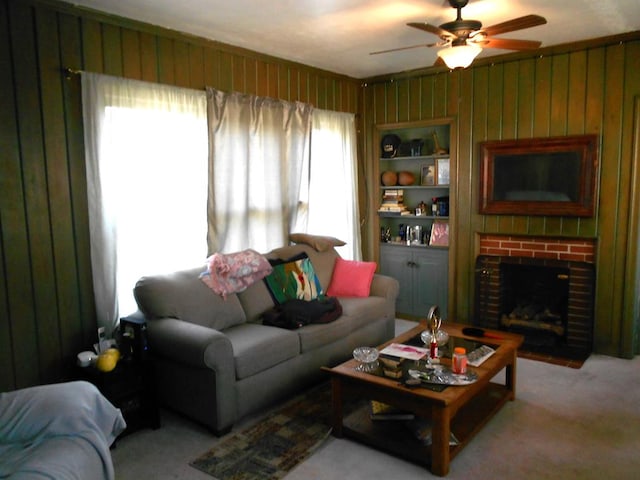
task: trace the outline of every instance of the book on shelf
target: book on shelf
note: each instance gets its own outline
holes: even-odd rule
[[[382,204],[379,208],[380,211],[391,211],[391,212],[395,211],[399,212],[407,209],[408,208],[403,205],[388,205]]]
[[[407,210],[396,212],[385,210],[378,210],[378,213],[383,214],[387,216],[407,216],[411,215],[411,212]]]
[[[370,400],[370,406],[371,410],[370,417],[373,420],[411,420],[415,418],[415,415],[411,412],[406,411],[385,403],[373,400]]]
[[[402,215],[408,215],[411,213],[405,205],[401,203],[385,203],[381,204],[378,210],[379,213],[397,214]]]
[[[391,198],[383,197],[382,204],[395,205],[402,205],[403,203],[403,199],[401,198],[395,198],[397,197]]]
[[[383,194],[390,197],[393,196],[403,196],[404,190],[402,189],[385,189],[384,191],[383,189]]]
[[[448,246],[449,238],[449,226],[448,222],[435,221],[431,229],[429,245],[438,246]]]
[[[384,202],[395,203],[402,203],[405,196],[401,195],[389,195],[383,194],[382,198]]]

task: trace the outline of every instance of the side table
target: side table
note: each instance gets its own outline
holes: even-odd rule
[[[159,409],[153,379],[153,367],[151,362],[131,360],[120,360],[115,369],[109,372],[101,372],[92,366],[79,368],[81,378],[94,384],[113,405],[120,409],[127,424],[127,428],[120,436],[126,435],[143,428],[156,429],[160,427],[160,420]]]

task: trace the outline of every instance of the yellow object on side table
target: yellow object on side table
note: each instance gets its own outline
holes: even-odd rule
[[[96,368],[103,372],[109,372],[113,370],[116,366],[120,358],[120,353],[118,349],[114,348],[109,348],[104,352],[99,355],[96,362]]]

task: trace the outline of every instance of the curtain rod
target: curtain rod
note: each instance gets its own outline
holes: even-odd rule
[[[74,69],[67,67],[66,67],[62,69],[62,71],[64,75],[67,80],[70,80],[73,75],[78,75],[84,72],[82,70]]]

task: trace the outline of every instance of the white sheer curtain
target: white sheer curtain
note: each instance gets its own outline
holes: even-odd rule
[[[312,106],[306,104],[289,102],[257,96],[223,92],[207,87],[209,126],[210,174],[213,180],[210,185],[208,213],[209,223],[209,253],[219,251],[228,253],[249,248],[262,252],[284,245],[288,242],[288,234],[298,223],[298,209],[300,198],[307,191],[302,187],[308,178],[308,164]]]
[[[344,241],[348,244],[336,249],[343,258],[357,260],[362,259],[357,187],[357,151],[355,119],[353,114],[314,109],[312,116],[312,126],[307,226],[305,231],[315,234],[334,236]]]
[[[136,281],[143,275],[166,272],[203,264],[207,254],[207,120],[205,92],[87,73],[82,73],[82,87],[92,267],[98,324],[110,331],[119,317],[135,311],[136,306],[132,291]]]

